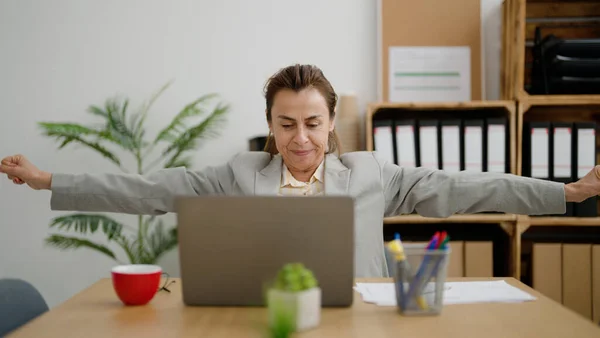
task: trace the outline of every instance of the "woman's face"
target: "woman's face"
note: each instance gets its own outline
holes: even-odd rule
[[[277,149],[281,155],[287,167],[292,171],[300,171],[304,172],[314,170],[319,166],[328,147],[328,135],[334,128],[334,121],[330,120],[329,113],[325,99],[316,89],[308,88],[296,93],[295,91],[286,89],[278,92],[274,97],[269,127],[275,139]]]

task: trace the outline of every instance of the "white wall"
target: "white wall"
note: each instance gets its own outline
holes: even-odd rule
[[[496,100],[500,99],[501,63],[502,37],[502,6],[503,0],[481,0],[481,14],[482,30],[481,35],[483,48],[482,53],[483,81],[484,87],[482,91],[484,99],[491,100]]]
[[[207,142],[194,158],[196,168],[223,163],[236,152],[246,150],[248,138],[266,132],[262,87],[268,76],[281,67],[294,63],[313,63],[321,67],[339,93],[356,92],[362,107],[376,98],[376,6],[374,0],[342,0],[270,1],[266,0],[210,1],[105,0],[100,1],[62,0],[4,0],[0,5],[0,157],[22,152],[42,169],[54,172],[92,172],[115,171],[114,167],[98,156],[86,150],[72,147],[57,152],[55,142],[41,136],[35,124],[40,121],[66,121],[89,122],[94,120],[84,110],[91,104],[102,104],[105,99],[116,94],[126,95],[137,105],[166,82],[174,80],[173,84],[156,104],[148,121],[151,133],[166,124],[181,106],[206,92],[218,92],[233,108],[221,139]],[[86,249],[64,252],[43,246],[43,240],[49,234],[48,221],[61,213],[49,211],[49,192],[36,192],[1,179],[0,187],[0,277],[21,277],[38,287],[51,306],[55,306],[102,277],[107,277],[114,262]],[[489,98],[497,97],[499,52],[496,41],[486,53],[488,79],[493,82],[486,86]],[[172,253],[164,262],[167,270],[177,274],[177,255]],[[499,18],[498,0],[486,0],[486,6]],[[135,217],[119,215],[119,219],[134,223]],[[492,30],[486,36],[500,36]]]

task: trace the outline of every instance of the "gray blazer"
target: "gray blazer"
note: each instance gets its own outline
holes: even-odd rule
[[[410,213],[414,211],[424,216],[435,217],[446,217],[456,213],[473,213],[485,211],[496,211],[518,214],[562,214],[566,210],[564,184],[506,174],[463,172],[451,174],[443,171],[421,168],[404,168],[380,159],[373,152],[354,152],[339,156],[330,154],[326,156],[325,169],[325,195],[349,195],[355,199],[355,267],[356,277],[379,277],[388,275],[382,238],[383,217]],[[280,155],[272,157],[265,152],[245,152],[237,155],[224,165],[193,171],[183,168],[165,169],[143,176],[128,174],[53,174],[51,204],[52,210],[66,210],[158,215],[173,211],[175,196],[216,194],[229,195],[278,195],[282,166]]]

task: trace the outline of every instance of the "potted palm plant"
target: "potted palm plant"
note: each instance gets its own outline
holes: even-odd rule
[[[293,332],[302,331],[313,328],[319,325],[321,308],[321,290],[313,273],[301,263],[290,263],[283,266],[278,273],[276,279],[274,286],[269,289],[267,293],[267,299],[269,319],[269,326],[274,337],[286,337]]]
[[[201,145],[201,141],[218,136],[219,130],[230,107],[220,102],[211,107],[211,101],[216,98],[216,94],[203,95],[186,105],[175,115],[170,123],[157,133],[155,137],[149,138],[145,128],[145,123],[149,110],[158,97],[169,87],[167,83],[134,112],[130,112],[129,99],[116,97],[107,99],[103,106],[90,106],[87,112],[100,119],[101,123],[94,125],[86,125],[70,122],[43,122],[39,123],[44,135],[56,139],[60,144],[58,149],[62,149],[68,145],[80,145],[100,155],[124,172],[146,173],[158,167],[169,168],[183,166],[191,168],[191,160],[189,154]],[[177,226],[167,228],[160,217],[152,216],[137,216],[137,226],[131,226],[124,224],[105,214],[99,213],[72,213],[53,218],[49,226],[64,233],[54,233],[46,238],[46,243],[56,248],[67,249],[90,248],[119,262],[123,262],[108,244],[113,243],[120,247],[130,264],[155,264],[160,257],[177,245]],[[133,157],[136,168],[130,171],[126,169],[115,150],[119,150]],[[84,237],[100,231],[105,235],[105,243],[95,242]],[[76,232],[78,236],[69,236],[64,232]],[[162,151],[156,153],[156,147],[162,147]]]

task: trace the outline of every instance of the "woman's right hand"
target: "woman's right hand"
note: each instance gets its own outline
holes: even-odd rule
[[[50,189],[52,177],[51,173],[45,172],[39,169],[25,158],[23,155],[15,155],[6,157],[0,161],[0,173],[4,173],[7,174],[9,180],[12,180],[16,184],[26,184],[35,190]]]

